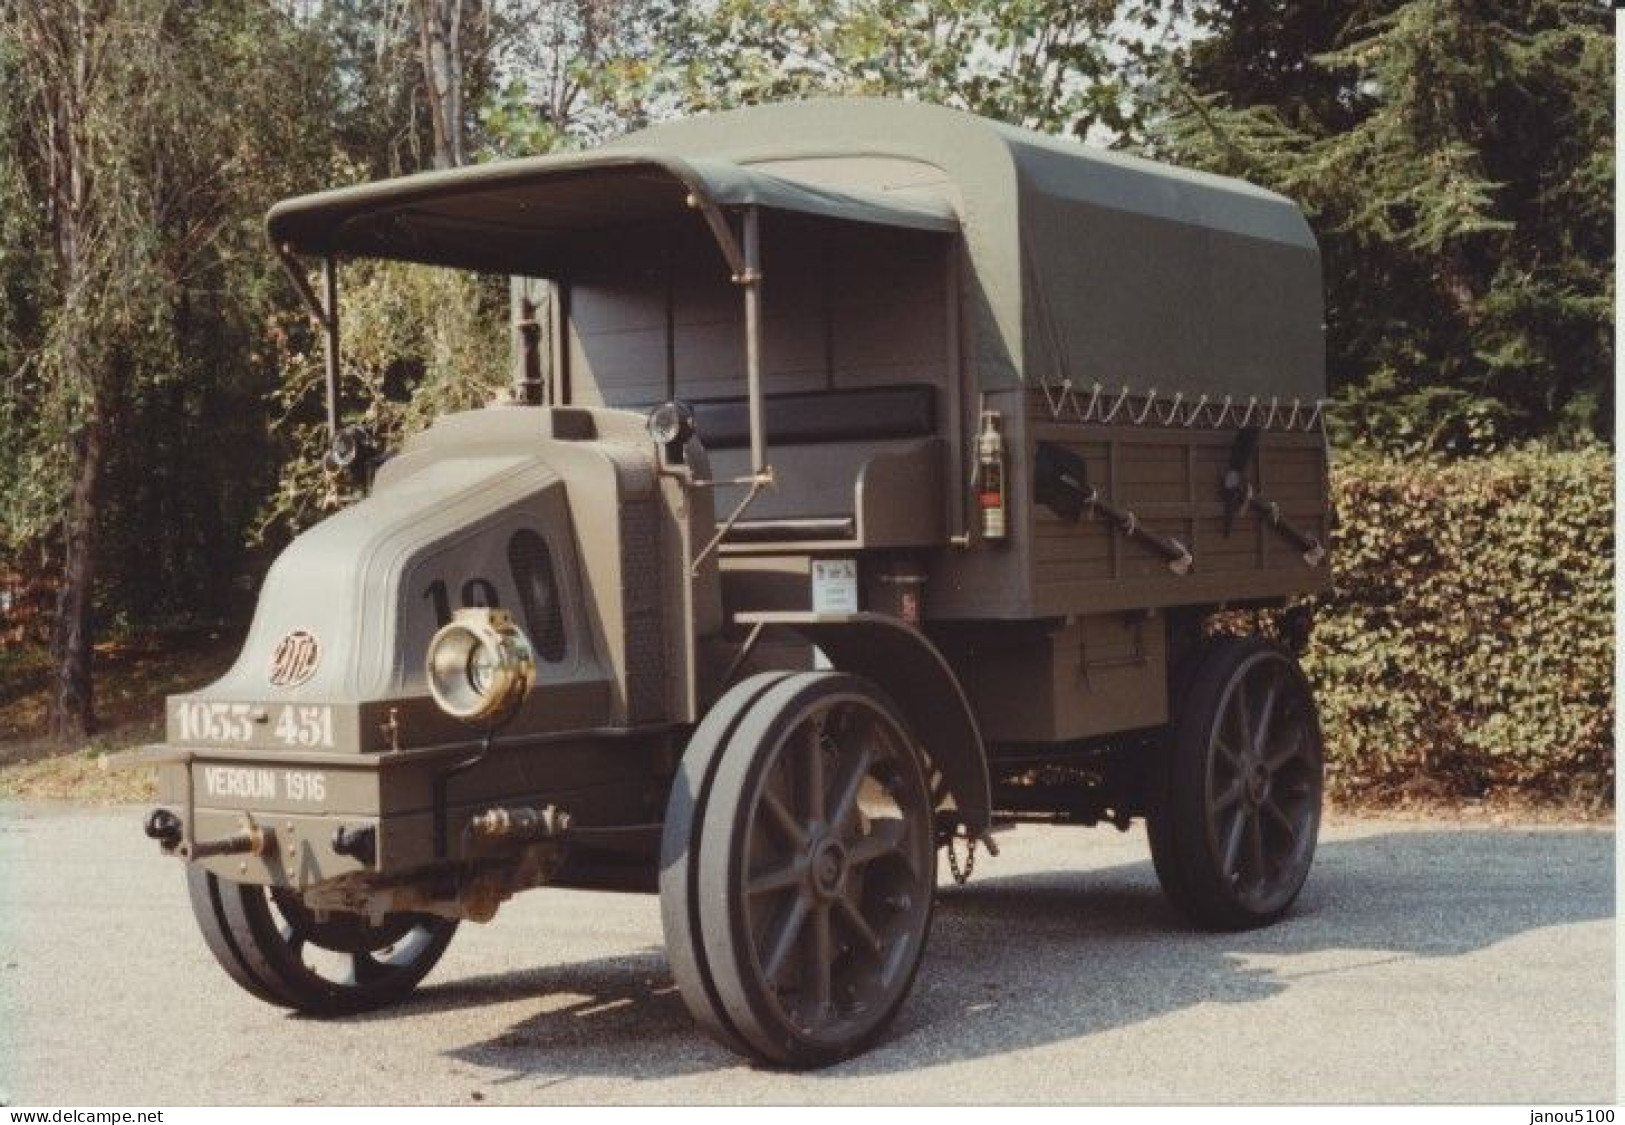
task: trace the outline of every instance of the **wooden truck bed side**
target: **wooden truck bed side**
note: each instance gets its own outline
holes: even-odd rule
[[[1008,469],[1010,538],[1006,543],[944,554],[928,592],[927,613],[935,620],[1027,619],[1178,606],[1278,600],[1323,590],[1331,582],[1328,561],[1307,562],[1303,551],[1263,513],[1247,507],[1228,515],[1222,488],[1246,405],[1233,403],[1222,426],[1200,417],[1187,426],[1190,409],[1182,403],[1175,418],[1171,401],[1129,396],[1111,423],[1079,420],[1075,411],[1057,412],[1042,389],[988,395],[989,407],[1004,407]],[[1300,407],[1292,429],[1278,407],[1274,426],[1260,429],[1257,453],[1246,474],[1257,498],[1277,504],[1281,522],[1324,545],[1329,525],[1326,445],[1318,417],[1306,430],[1310,411]],[[1145,528],[1176,539],[1190,550],[1190,569],[1176,574],[1164,557],[1098,509],[1085,512],[1076,523],[1064,520],[1033,499],[1033,467],[1039,442],[1053,443],[1083,459],[1089,484],[1114,506],[1130,512]],[[1105,413],[1118,396],[1106,395],[1095,413]],[[1268,403],[1254,406],[1255,422],[1268,416]]]

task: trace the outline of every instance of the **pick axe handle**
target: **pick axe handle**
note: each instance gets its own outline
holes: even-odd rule
[[[1188,574],[1193,562],[1193,558],[1188,548],[1178,539],[1158,532],[1146,526],[1131,510],[1120,507],[1101,495],[1098,489],[1091,488],[1087,506],[1097,509],[1110,518],[1127,537],[1141,539],[1165,559],[1171,572],[1180,575]]]
[[[1312,567],[1320,565],[1325,557],[1325,549],[1317,537],[1306,534],[1281,515],[1279,505],[1258,495],[1250,495],[1247,500],[1247,507],[1263,516],[1265,522],[1295,546],[1301,553],[1306,564]]]

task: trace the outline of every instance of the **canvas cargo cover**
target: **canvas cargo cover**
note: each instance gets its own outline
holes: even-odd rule
[[[1299,209],[1286,198],[1237,180],[1181,169],[1015,128],[942,107],[882,99],[842,98],[756,107],[682,120],[642,130],[593,152],[480,166],[309,196],[279,205],[268,219],[272,237],[303,251],[377,255],[551,276],[566,272],[571,241],[617,221],[640,221],[680,209],[685,191],[699,191],[723,208],[752,204],[842,219],[932,230],[960,229],[963,240],[962,299],[968,326],[968,366],[986,391],[1042,383],[1184,395],[1314,401],[1325,395],[1322,287],[1318,246]],[[764,248],[765,299],[771,306],[773,271],[797,265],[772,259],[772,243]]]
[[[945,197],[960,216],[968,267],[962,280],[976,378],[984,390],[1067,379],[1086,392],[1093,384],[1173,395],[1317,401],[1325,391],[1322,290],[1318,245],[1297,205],[1277,194],[1237,180],[1178,168],[1008,126],[944,107],[885,99],[840,98],[758,107],[681,120],[632,134],[619,143],[677,153],[699,153],[786,178],[911,198]]]

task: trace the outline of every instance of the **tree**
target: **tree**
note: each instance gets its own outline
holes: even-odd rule
[[[1217,0],[1196,10],[1203,37],[1183,52],[1151,145],[1160,155],[1271,185],[1306,205],[1322,242],[1327,267],[1329,368],[1334,392],[1353,404],[1352,428],[1366,439],[1406,448],[1468,449],[1528,435],[1607,434],[1611,428],[1613,131],[1610,113],[1613,50],[1607,12],[1586,0],[1381,0],[1322,0],[1291,6],[1257,0]]]
[[[344,158],[332,172],[359,178],[381,178],[467,162],[477,111],[490,84],[495,28],[491,6],[500,0],[313,0],[306,23],[327,63],[338,101],[327,121],[335,154]]]
[[[54,400],[40,412],[40,424],[59,433],[65,450],[55,467],[68,485],[61,517],[63,572],[51,644],[56,676],[49,717],[49,734],[60,739],[82,738],[95,727],[91,662],[91,612],[96,572],[96,533],[110,410],[131,377],[129,348],[104,330],[130,312],[115,281],[128,270],[137,279],[144,263],[129,256],[142,217],[128,207],[122,181],[130,163],[113,120],[150,55],[139,12],[118,0],[50,0],[40,3],[8,3],[3,12],[9,74],[23,103],[16,132],[33,196],[43,202],[52,252],[48,272],[54,306],[47,315],[37,364],[54,386]]]
[[[660,13],[652,38],[659,45],[646,55],[629,54],[604,70],[600,89],[632,125],[652,117],[823,94],[860,94],[908,97],[954,106],[1019,125],[1083,137],[1093,132],[1121,142],[1133,134],[1140,108],[1121,79],[1165,22],[1153,7],[1140,12],[1144,20],[1126,26],[1117,0],[937,0],[792,0],[763,7],[740,0],[721,0],[717,4],[671,6]]]
[[[0,341],[13,372],[0,418],[16,467],[0,530],[9,554],[38,554],[58,571],[49,734],[66,742],[83,738],[96,727],[91,662],[99,598],[111,583],[136,577],[148,591],[161,583],[161,564],[174,556],[151,525],[141,529],[147,549],[106,567],[105,536],[126,531],[143,506],[142,490],[160,465],[186,464],[176,450],[223,451],[220,434],[193,430],[194,442],[170,439],[199,421],[198,413],[154,411],[148,418],[169,420],[145,434],[119,423],[144,414],[155,399],[198,402],[205,423],[216,392],[193,393],[182,377],[197,371],[216,378],[254,370],[251,350],[223,357],[219,346],[243,342],[241,328],[263,290],[240,265],[245,233],[257,227],[258,189],[286,182],[286,159],[301,155],[282,103],[264,117],[238,118],[242,109],[268,111],[279,94],[298,101],[311,92],[296,81],[298,50],[278,59],[280,80],[270,84],[259,66],[293,31],[273,4],[177,4],[154,0],[10,0],[0,5],[0,80],[6,184],[29,205],[6,231],[6,281],[22,304]],[[191,468],[175,492],[218,497],[222,463],[248,485],[255,463],[252,445]],[[193,347],[205,340],[218,345],[200,358]],[[43,241],[50,250],[28,255],[30,241]],[[221,542],[206,543],[218,567]]]
[[[623,132],[628,123],[618,108],[625,94],[617,88],[622,79],[634,76],[634,83],[647,77],[660,30],[669,30],[685,7],[683,0],[495,0],[492,35],[492,81],[479,106],[479,122],[484,155],[496,157],[534,155]]]
[[[467,162],[464,138],[462,52],[462,0],[415,0],[415,9],[421,48],[421,62],[427,101],[434,139],[434,166],[438,168],[457,167]]]
[[[437,168],[457,167],[467,163],[470,120],[467,106],[483,97],[489,78],[493,32],[490,8],[485,0],[412,0],[419,41],[419,62],[434,142],[433,165]]]

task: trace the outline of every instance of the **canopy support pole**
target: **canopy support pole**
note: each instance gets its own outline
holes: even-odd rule
[[[274,248],[285,271],[314,320],[324,332],[324,353],[326,416],[330,442],[337,437],[338,430],[339,358],[339,335],[336,258],[331,253],[323,258],[323,297],[319,299],[313,290],[290,245],[283,243],[274,243]]]
[[[745,331],[748,416],[750,435],[750,476],[726,483],[749,485],[746,494],[691,563],[691,573],[698,574],[705,559],[714,551],[764,488],[775,485],[773,469],[767,464],[761,362],[761,315],[760,214],[757,206],[745,207],[742,218],[742,239],[736,239],[732,227],[719,211],[696,192],[690,192],[687,204],[702,211],[731,270],[731,280],[743,288]],[[712,486],[719,482],[695,482]]]
[[[761,366],[761,291],[759,209],[753,206],[746,209],[743,218],[743,268],[734,279],[744,288],[744,310],[746,337],[746,369],[752,475],[760,479],[767,475],[765,448],[765,430]]]
[[[696,188],[691,187],[686,199],[687,206],[700,211],[729,267],[732,281],[743,288],[746,341],[746,369],[751,458],[751,478],[757,485],[747,496],[747,504],[761,486],[773,486],[773,472],[766,459],[765,430],[761,368],[761,327],[760,208],[754,205],[743,208],[743,236],[737,239],[729,221],[719,208]]]
[[[323,290],[323,315],[321,321],[324,332],[325,388],[327,422],[330,440],[336,440],[339,428],[339,393],[340,341],[336,258],[330,254],[324,257],[322,270]]]

